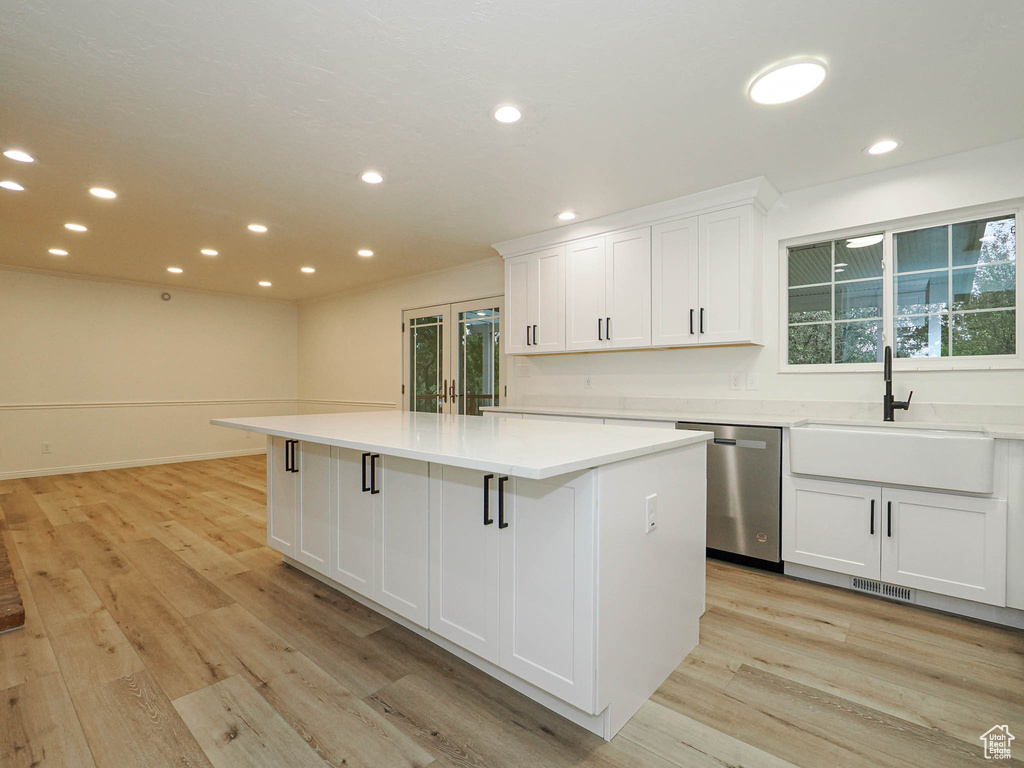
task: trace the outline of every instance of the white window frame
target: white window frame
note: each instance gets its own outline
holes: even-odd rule
[[[895,234],[934,226],[949,225],[991,217],[1014,216],[1017,221],[1016,256],[1016,354],[990,356],[893,358],[893,370],[912,371],[932,371],[1006,369],[1024,369],[1024,283],[1021,279],[1021,228],[1024,198],[997,204],[971,207],[894,220],[779,241],[779,331],[780,373],[880,373],[884,363],[843,363],[789,364],[789,249],[821,242],[838,240],[883,233],[883,345],[894,345],[895,315],[893,241]]]

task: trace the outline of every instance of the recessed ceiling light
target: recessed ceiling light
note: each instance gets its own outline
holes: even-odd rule
[[[271,287],[272,283],[269,281],[259,281],[259,286],[264,287]]]
[[[179,267],[168,267],[167,270],[168,272],[176,274],[179,274],[183,272],[183,269]]]
[[[6,150],[3,154],[8,158],[19,162],[30,163],[35,161],[34,157],[23,151],[12,149],[10,150]]]
[[[870,155],[879,155],[888,153],[894,150],[899,146],[899,142],[897,140],[889,139],[884,139],[879,141],[866,148],[865,152]]]
[[[64,225],[66,229],[77,232],[83,232],[87,231],[87,227],[83,225],[75,223],[67,223]]]
[[[7,180],[3,181],[0,181],[0,187],[10,190],[15,191],[23,191],[25,187],[14,181]]]
[[[817,59],[806,58],[797,60],[789,60],[773,66],[759,74],[749,86],[748,94],[751,100],[758,104],[771,105],[786,103],[800,98],[814,91],[825,79],[827,72],[825,64]]]
[[[104,199],[113,199],[117,197],[116,192],[105,188],[93,187],[89,191],[92,195]]]
[[[884,238],[884,236],[880,234],[872,235],[848,239],[846,244],[847,248],[853,249],[866,247],[880,243]]]
[[[576,212],[572,211],[563,211],[556,215],[556,219],[563,221],[570,221],[575,219],[579,216]]]
[[[384,176],[379,172],[370,170],[363,173],[360,178],[365,182],[371,184],[378,184],[384,181]]]
[[[315,268],[307,266],[305,267],[301,267],[300,270],[301,272],[309,274],[315,273]]]
[[[260,233],[264,233],[268,231],[268,229],[265,225],[253,223],[248,225],[248,229],[253,232]]]
[[[520,108],[511,104],[504,104],[496,107],[493,112],[493,118],[499,122],[508,124],[518,122],[522,116],[522,112]]]
[[[68,251],[61,249],[56,248],[52,248],[48,250],[50,254],[58,256],[68,256]]]
[[[219,252],[217,250],[208,248],[203,248],[205,249],[201,249],[200,253],[207,256],[217,256]]]
[[[373,251],[369,249],[361,249],[357,251],[358,255],[362,257],[370,257],[374,255]]]

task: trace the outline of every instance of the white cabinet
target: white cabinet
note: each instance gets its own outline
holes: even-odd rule
[[[607,283],[605,337],[611,348],[629,348],[649,346],[651,342],[651,231],[649,227],[606,237],[606,257]]]
[[[506,527],[497,531],[499,544],[500,666],[521,678],[590,713],[594,709],[595,557],[595,523],[593,486],[589,475],[567,484],[552,484],[541,481],[511,478],[504,483],[504,502],[498,518]]]
[[[484,490],[484,474],[479,471],[440,465],[432,481],[430,511],[430,612],[429,629],[482,658],[496,663],[498,659],[498,548],[497,526],[494,522],[494,476],[488,478],[486,494]]]
[[[426,462],[391,456],[375,458],[374,496],[375,554],[376,558],[373,597],[377,602],[421,626],[428,626],[429,491],[430,465]]]
[[[1006,502],[1002,500],[792,477],[783,478],[783,560],[993,605],[1006,605]]]
[[[332,551],[330,578],[368,597],[373,595],[374,562],[375,545],[374,538],[374,497],[368,491],[368,459],[370,454],[350,449],[335,448],[335,510],[333,514],[330,538]]]
[[[603,349],[609,346],[604,332],[607,313],[608,274],[606,260],[606,245],[604,236],[568,244],[566,251],[565,350],[584,350]]]
[[[267,469],[268,497],[268,514],[267,533],[268,545],[287,555],[294,556],[296,551],[296,536],[297,512],[299,500],[298,481],[296,473],[292,471],[292,464],[298,441],[273,436],[268,438]]]
[[[759,342],[761,327],[761,216],[750,204],[658,225],[652,229],[652,343],[657,346],[683,346]]]
[[[505,264],[506,298],[506,354],[562,351],[565,347],[565,246],[559,246],[548,250],[508,259]]]
[[[783,560],[866,578],[879,579],[879,561],[881,542],[881,491],[879,487],[801,478],[783,477],[784,506],[782,538]]]
[[[326,575],[329,567],[330,542],[331,478],[332,471],[331,446],[308,442],[299,442],[295,450],[294,468],[298,481],[298,492],[296,542],[295,559]]]
[[[990,604],[1005,605],[1006,589],[1006,501],[989,498],[977,498],[886,488],[883,492],[886,516],[886,535],[882,540],[881,579],[888,582]]]

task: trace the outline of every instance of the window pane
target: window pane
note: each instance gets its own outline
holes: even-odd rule
[[[831,282],[832,267],[831,242],[789,248],[789,286],[795,286]]]
[[[954,356],[989,355],[1011,355],[1016,353],[1015,337],[1016,325],[1015,310],[958,314],[953,315],[952,338],[952,351]]]
[[[862,282],[846,283],[837,283],[835,287],[835,316],[837,320],[844,319],[856,319],[881,318],[883,313],[883,285],[882,280],[870,280]]]
[[[948,355],[947,335],[947,326],[948,320],[946,315],[932,315],[923,317],[899,317],[895,319],[896,342],[896,356],[901,358],[920,357],[939,357]]]
[[[952,235],[952,254],[953,266],[970,265],[1012,260],[1016,260],[1015,229],[1015,217],[1008,217],[967,222],[954,225]]]
[[[847,240],[836,241],[835,250],[835,279],[838,281],[882,276],[883,246],[883,235],[878,235],[863,236]],[[877,238],[877,243],[872,241]]]
[[[882,322],[880,319],[867,322],[845,322],[837,323],[835,327],[835,362],[840,363],[853,363],[878,362],[882,360]]]
[[[947,311],[949,301],[949,273],[947,269],[939,272],[924,273],[907,276],[896,277],[896,315],[935,313]]]
[[[894,237],[894,242],[896,261],[896,269],[898,273],[947,267],[949,262],[948,245],[948,227],[942,226],[907,232],[897,233]]]
[[[831,324],[817,324],[813,325],[792,326],[789,329],[789,364],[814,364],[831,363]]]
[[[990,308],[1013,308],[1016,303],[1015,263],[984,265],[972,268],[953,269],[953,309],[960,310]]]
[[[827,321],[832,319],[831,294],[831,289],[829,285],[824,285],[808,288],[790,288],[789,293],[789,323]]]
[[[438,413],[441,408],[440,394],[442,389],[441,372],[443,366],[441,341],[443,330],[443,316],[431,316],[410,319],[410,356],[409,387],[410,409],[417,412]]]

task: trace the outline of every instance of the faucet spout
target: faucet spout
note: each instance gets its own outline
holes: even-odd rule
[[[884,371],[885,393],[883,400],[883,420],[887,422],[894,422],[894,413],[896,409],[909,410],[911,400],[914,392],[912,390],[906,401],[896,401],[892,392],[892,347],[887,345],[884,351]]]

